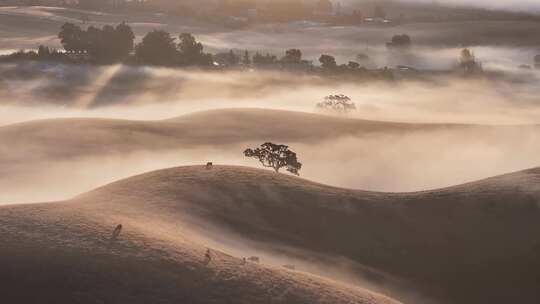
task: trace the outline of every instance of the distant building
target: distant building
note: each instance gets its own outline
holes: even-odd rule
[[[390,24],[393,22],[390,20],[385,18],[379,17],[367,17],[369,18],[365,18],[364,21],[365,23],[378,24]]]

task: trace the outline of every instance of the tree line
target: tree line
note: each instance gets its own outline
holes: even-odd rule
[[[349,75],[356,78],[360,77],[380,79],[393,79],[393,72],[388,68],[369,70],[363,66],[371,61],[368,55],[358,54],[356,61],[350,61],[344,64],[338,64],[334,56],[327,54],[322,54],[318,59],[320,66],[315,66],[311,60],[304,59],[302,51],[298,49],[287,49],[281,57],[268,53],[257,52],[250,54],[247,50],[239,55],[232,50],[222,53],[212,54],[204,52],[204,47],[191,33],[183,33],[176,37],[163,30],[154,30],[146,34],[136,45],[134,32],[128,24],[122,23],[115,26],[105,25],[101,27],[89,26],[85,29],[71,23],[66,23],[61,27],[58,37],[63,47],[63,52],[44,46],[40,46],[38,51],[20,51],[7,56],[0,57],[0,61],[21,60],[45,60],[78,63],[82,62],[104,64],[122,63],[140,65],[152,65],[172,67],[183,66],[192,66],[212,68],[250,67],[321,73],[331,75]],[[391,42],[387,43],[388,50],[406,52],[411,48],[412,40],[407,34],[393,36]],[[460,59],[460,66],[467,71],[481,71],[481,67],[471,54],[467,55],[468,50],[464,50]]]
[[[352,61],[347,64],[338,65],[334,57],[327,54],[321,55],[319,59],[321,68],[315,66],[312,61],[304,59],[301,49],[289,49],[285,51],[283,56],[279,57],[273,54],[256,52],[251,55],[247,50],[239,55],[232,50],[228,52],[213,54],[204,52],[204,47],[191,33],[183,33],[176,37],[163,30],[155,30],[147,33],[136,45],[134,32],[128,24],[122,23],[115,26],[107,25],[100,27],[90,26],[85,29],[71,23],[65,23],[61,28],[58,36],[65,52],[60,52],[41,45],[37,54],[33,52],[13,54],[12,59],[27,59],[62,60],[70,62],[86,62],[102,64],[120,63],[165,66],[171,67],[180,66],[189,66],[223,68],[242,66],[304,71],[317,71],[334,73],[343,72],[350,72],[356,75],[367,74],[382,78],[391,78],[390,70],[370,71],[362,67],[361,63]]]
[[[204,52],[204,47],[191,33],[183,33],[176,37],[163,30],[155,30],[146,34],[140,43],[134,44],[135,36],[129,25],[122,23],[116,26],[106,25],[101,28],[90,26],[85,30],[77,25],[70,23],[64,23],[58,36],[66,54],[81,59],[99,63],[110,63],[128,61],[142,64],[168,66],[210,66],[216,64],[220,66],[251,65],[280,65],[288,68],[309,69],[312,65],[311,61],[304,60],[300,49],[288,49],[282,58],[267,53],[263,55],[258,52],[251,56],[246,50],[242,57],[232,51],[213,55]],[[324,54],[319,59],[324,69],[333,69],[337,67],[334,57]],[[359,68],[359,64],[349,64],[348,68]]]
[[[101,28],[90,26],[85,29],[71,23],[65,23],[58,35],[65,52],[69,55],[94,62],[101,63],[111,63],[129,60],[143,64],[172,66],[177,65],[212,65],[212,56],[203,52],[203,45],[199,42],[190,33],[181,33],[178,38],[173,37],[167,32],[160,30],[155,30],[146,34],[140,43],[135,44],[135,35],[129,25],[122,23],[116,26],[106,25]]]
[[[204,52],[204,47],[191,33],[183,33],[176,37],[163,30],[154,30],[146,34],[136,45],[134,32],[128,24],[122,23],[115,26],[105,25],[101,27],[89,26],[85,29],[71,23],[65,23],[61,28],[58,36],[63,47],[63,52],[41,45],[37,51],[20,51],[0,57],[0,61],[41,60],[75,63],[88,63],[105,64],[122,63],[136,65],[151,65],[172,67],[189,66],[217,69],[240,67],[244,68],[249,67],[275,69],[291,71],[311,72],[329,75],[341,75],[371,79],[393,79],[394,73],[389,68],[367,70],[364,65],[370,63],[370,57],[365,54],[359,54],[356,59],[345,64],[338,64],[335,58],[328,54],[322,54],[318,59],[320,66],[315,66],[311,60],[304,59],[302,51],[298,49],[287,49],[281,57],[268,53],[255,52],[251,55],[246,49],[243,53],[238,54],[232,50],[222,53],[212,54]],[[464,49],[459,60],[459,67],[467,74],[478,74],[482,72],[482,65],[476,59],[471,51]],[[406,34],[392,36],[391,42],[387,43],[387,48],[393,52],[409,52],[413,40]]]

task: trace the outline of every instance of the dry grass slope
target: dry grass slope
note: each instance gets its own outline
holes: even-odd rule
[[[0,235],[2,242],[0,249],[0,283],[3,287],[2,300],[11,303],[286,303],[338,303],[393,304],[398,302],[377,293],[300,272],[251,263],[244,264],[241,259],[216,250],[211,250],[212,258],[209,264],[205,257],[206,246],[182,221],[183,215],[170,212],[172,201],[166,201],[165,196],[162,207],[157,195],[146,195],[137,200],[120,202],[112,190],[105,189],[69,201],[63,202],[0,207]],[[121,222],[124,230],[114,242],[111,237],[112,229]]]
[[[97,299],[104,302],[165,303],[176,301],[214,303],[254,303],[393,303],[389,299],[367,291],[313,276],[249,264],[243,267],[241,260],[216,251],[215,257],[208,266],[204,266],[204,243],[198,236],[209,231],[191,225],[203,223],[235,232],[238,237],[336,257],[347,257],[356,262],[409,280],[416,288],[450,303],[505,303],[512,301],[535,304],[540,297],[537,285],[539,276],[540,232],[540,169],[534,169],[449,188],[415,193],[378,193],[335,188],[268,171],[242,167],[216,166],[211,170],[193,166],[156,171],[116,182],[65,202],[4,207],[0,208],[1,262],[7,267],[0,275],[2,285],[8,287],[8,298],[20,302],[37,302],[37,296],[58,301],[88,303]],[[110,233],[117,223],[125,225],[118,242],[109,243]],[[37,291],[29,294],[24,288]]]

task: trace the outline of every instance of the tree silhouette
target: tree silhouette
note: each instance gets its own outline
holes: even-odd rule
[[[399,49],[408,48],[411,46],[412,42],[410,36],[406,34],[401,34],[403,35],[394,35],[389,43],[386,44],[389,49],[396,48],[394,49]]]
[[[360,65],[358,62],[353,61],[349,61],[347,66],[351,69],[357,69],[361,66]]]
[[[109,40],[107,36],[112,36],[114,32],[114,28],[109,25],[105,25],[102,30],[93,26],[88,27],[85,33],[85,37],[84,41],[86,46],[87,52],[89,56],[96,61],[101,62],[105,60],[109,53],[108,42]]]
[[[332,111],[341,114],[346,114],[352,110],[356,110],[356,106],[351,100],[348,96],[341,94],[332,95],[326,96],[322,102],[317,103],[317,108],[323,110],[328,111]]]
[[[320,56],[319,61],[324,69],[331,69],[336,68],[337,65],[336,62],[335,58],[332,56],[323,54],[323,55]]]
[[[242,62],[245,66],[249,66],[251,63],[251,59],[248,51],[246,50],[245,49],[244,55],[242,61]]]
[[[65,23],[61,28],[61,30],[58,35],[58,39],[59,38],[66,52],[71,53],[81,53],[86,52],[85,42],[83,42],[84,38],[84,31],[80,27],[75,25],[71,23]]]
[[[126,24],[122,23],[114,27],[110,25],[104,25],[101,29],[90,25],[85,31],[78,26],[66,22],[62,27],[58,36],[65,50],[70,53],[87,53],[91,59],[97,62],[107,62],[107,63],[120,61],[126,58],[133,49],[133,42],[135,37],[130,27]]]
[[[277,57],[274,55],[269,54],[267,53],[266,55],[262,55],[258,52],[256,52],[252,60],[253,64],[258,65],[268,65],[275,64],[277,61]]]
[[[248,149],[243,152],[246,157],[250,157],[258,159],[261,164],[265,167],[273,168],[277,173],[281,168],[285,167],[287,171],[291,172],[293,174],[298,175],[302,165],[301,163],[297,161],[297,157],[295,152],[289,150],[288,146],[275,144],[270,142],[266,142],[258,148],[254,149]]]
[[[127,56],[133,51],[134,47],[134,42],[135,36],[130,26],[123,22],[115,27],[115,32],[114,36],[115,40],[113,44],[114,53],[118,58],[122,58]]]
[[[38,57],[47,59],[46,58],[50,57],[51,53],[51,50],[46,46],[40,45],[38,49]]]
[[[182,63],[188,65],[208,65],[212,63],[212,59],[211,55],[203,53],[203,47],[202,43],[196,41],[195,37],[189,33],[182,33],[179,37],[178,49],[179,49],[181,60]]]
[[[480,62],[477,61],[475,56],[473,52],[468,49],[463,49],[460,54],[460,57],[459,62],[460,66],[465,72],[466,73],[472,73],[479,72],[482,70],[482,66]]]
[[[286,52],[285,56],[282,58],[282,62],[284,63],[297,64],[301,62],[302,56],[302,52],[298,49],[287,49]]]
[[[177,61],[178,53],[174,40],[167,31],[155,30],[150,32],[144,36],[142,42],[136,46],[136,56],[141,62],[154,65],[172,65]]]
[[[228,61],[229,65],[236,65],[240,62],[240,58],[236,55],[232,49],[231,49],[228,54]]]

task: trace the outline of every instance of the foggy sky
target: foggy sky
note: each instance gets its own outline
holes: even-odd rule
[[[405,2],[435,3],[437,3],[448,5],[470,6],[491,9],[500,9],[516,11],[523,11],[527,12],[531,11],[540,12],[540,1],[536,0],[399,0]]]

